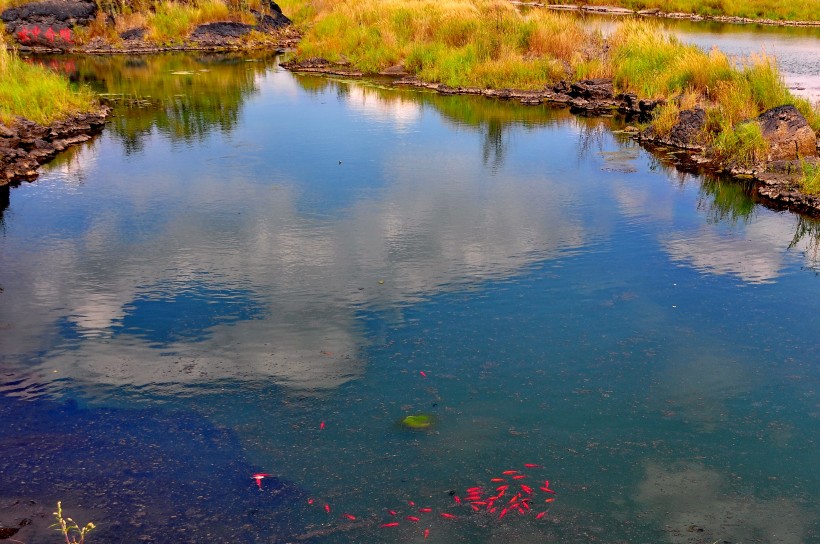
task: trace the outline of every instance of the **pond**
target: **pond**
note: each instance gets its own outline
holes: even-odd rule
[[[47,60],[115,100],[116,116],[101,136],[61,156],[33,183],[5,190],[0,228],[0,473],[0,523],[35,520],[15,537],[28,542],[56,540],[47,527],[57,500],[74,519],[98,523],[89,542],[670,542],[807,542],[820,539],[818,446],[819,276],[820,223],[760,206],[741,183],[675,169],[675,154],[652,155],[621,132],[618,118],[578,118],[561,109],[390,88],[381,85],[290,74],[272,57],[171,55],[127,58],[52,58]],[[485,502],[508,486],[495,511]]]

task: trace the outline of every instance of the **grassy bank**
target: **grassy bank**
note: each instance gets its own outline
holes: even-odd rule
[[[657,134],[669,134],[681,109],[704,108],[707,122],[696,140],[716,158],[742,166],[750,165],[765,155],[766,146],[757,123],[745,123],[767,109],[784,104],[793,104],[806,116],[815,131],[820,130],[820,109],[789,93],[773,59],[762,55],[736,60],[716,50],[707,52],[678,40],[652,21],[624,21],[607,37],[584,26],[576,17],[545,10],[520,11],[503,0],[283,0],[282,5],[295,17],[304,34],[296,55],[300,58],[319,57],[348,64],[371,75],[397,64],[424,81],[459,87],[541,89],[560,80],[576,80],[595,77],[612,77],[616,92],[632,92],[642,98],[665,99],[666,105],[658,109],[652,124]]]
[[[43,124],[47,124],[74,114],[96,110],[99,105],[95,95],[90,90],[83,88],[72,88],[68,79],[40,66],[27,63],[22,60],[13,52],[8,49],[5,43],[0,36],[0,122],[11,125],[18,116]]]
[[[740,17],[754,19],[769,19],[779,21],[820,21],[820,0],[803,0],[799,2],[789,2],[778,0],[586,0],[579,2],[552,0],[547,1],[537,0],[541,3],[623,7],[635,10],[652,9],[659,9],[668,13],[674,12],[700,15],[705,16],[723,16]]]

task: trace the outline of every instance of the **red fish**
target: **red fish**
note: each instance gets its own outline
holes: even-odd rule
[[[255,473],[251,478],[255,480],[257,485],[260,490],[262,490],[262,480],[263,478],[271,476],[271,474],[263,473]]]
[[[503,478],[493,478],[489,481],[496,483],[500,482],[504,482],[507,481]]]
[[[547,498],[549,499],[545,499],[545,503],[550,503],[555,501],[555,498]]]
[[[393,516],[397,515],[397,512],[393,510],[388,510],[388,513]]]
[[[526,475],[515,475],[517,476],[513,476],[514,481],[515,480],[518,480],[523,479],[527,477]]]
[[[461,499],[456,495],[453,496],[455,503],[457,504],[461,504]]]
[[[312,505],[314,503],[314,499],[313,498],[309,498],[307,502],[308,502],[309,505]]]
[[[331,509],[329,505],[330,504],[326,504],[325,503],[324,508],[327,513],[330,513]]]
[[[409,500],[407,501],[409,506],[415,506],[415,503],[413,501]]]
[[[448,513],[441,513],[440,516],[449,519],[455,519],[456,517],[455,515]]]
[[[532,494],[533,490],[529,486],[521,484],[523,485],[520,486],[523,491],[528,494]]]
[[[541,487],[540,489],[548,493],[552,494],[556,494],[557,493],[553,490],[546,487]]]
[[[500,512],[499,519],[501,519],[507,514],[508,510],[509,509],[505,508]]]
[[[510,485],[503,485],[496,488],[497,491],[502,491],[506,490],[509,486]]]
[[[325,427],[325,423],[323,420],[320,424],[320,430],[323,430]]]
[[[474,505],[483,506],[487,504],[487,502],[483,501],[475,501],[471,504]]]
[[[411,516],[406,516],[406,519],[411,521],[414,522],[419,522],[420,520],[420,518],[419,517]]]
[[[429,528],[427,529],[425,529],[424,533],[424,537],[425,539],[428,538],[429,534]]]
[[[392,522],[388,523],[385,523],[380,526],[381,527],[395,527],[399,526],[399,523],[397,522]]]
[[[545,516],[547,512],[546,511],[542,511],[544,512],[541,512],[535,516],[535,519],[540,519]]]
[[[470,487],[472,488],[467,488],[466,491],[468,493],[476,492],[480,492],[481,491],[481,487]]]
[[[480,507],[475,504],[475,503],[470,505],[473,510],[477,512],[478,511],[480,511]]]
[[[348,513],[344,513],[343,516],[348,519],[351,520],[355,520],[357,519],[356,516],[352,515]]]
[[[424,513],[428,513],[432,512],[432,508],[430,508],[424,507],[426,508],[421,508],[420,507],[419,512]]]
[[[508,470],[501,473],[504,475],[509,475],[516,474],[519,472],[515,470]]]
[[[531,463],[526,463],[525,462],[524,467],[529,468],[544,468],[540,465]]]
[[[427,374],[423,371],[420,371],[419,373],[422,377],[427,378]]]

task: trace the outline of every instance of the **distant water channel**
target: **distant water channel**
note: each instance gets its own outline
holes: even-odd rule
[[[786,84],[794,94],[809,99],[812,103],[820,101],[820,27],[797,27],[749,24],[734,24],[711,21],[698,21],[651,18],[649,20],[657,21],[662,27],[685,42],[694,44],[706,51],[716,48],[733,57],[744,58],[764,54],[775,59]],[[609,31],[625,16],[617,15],[595,15],[581,16],[592,25]]]
[[[427,93],[288,73],[272,58],[171,55],[154,57],[45,59],[116,100],[116,116],[100,137],[57,158],[38,180],[3,193],[0,251],[0,523],[12,526],[25,516],[35,521],[17,535],[26,542],[52,541],[49,515],[58,499],[75,519],[99,524],[89,542],[461,542],[798,543],[819,541],[820,377],[820,223],[758,205],[738,182],[676,171],[672,155],[653,156],[618,131],[618,119],[582,118],[548,107]],[[466,503],[472,486],[495,492],[497,479],[534,488],[531,511],[476,512]],[[432,427],[409,431],[400,421],[411,414],[430,415]],[[547,479],[555,495],[539,491]],[[271,474],[256,485],[253,473]]]

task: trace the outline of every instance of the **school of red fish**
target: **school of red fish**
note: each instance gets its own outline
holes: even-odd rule
[[[535,487],[522,483],[531,477],[525,472],[536,472],[544,467],[534,463],[525,463],[522,470],[505,470],[500,475],[489,480],[490,485],[467,487],[462,495],[451,492],[453,503],[447,508],[436,510],[428,506],[417,506],[413,500],[408,500],[406,509],[388,509],[383,513],[381,528],[398,528],[402,523],[421,524],[436,515],[442,518],[455,521],[461,517],[480,514],[495,516],[500,520],[509,515],[525,516],[534,514],[535,520],[541,520],[548,515],[550,504],[555,501],[557,493],[550,486],[550,480],[544,480]],[[252,476],[261,491],[262,479],[271,474],[259,473]],[[356,515],[345,512],[338,518],[353,521],[360,519]],[[323,503],[312,498],[307,498],[308,506],[317,506]],[[324,502],[323,508],[327,515],[332,513],[331,505]],[[429,536],[431,528],[427,527],[423,532],[424,539]],[[319,430],[325,430],[325,421],[319,424]],[[422,377],[427,378],[425,371],[419,371]]]
[[[454,520],[471,515],[492,515],[500,520],[510,515],[524,516],[532,514],[537,521],[547,517],[550,503],[555,502],[556,492],[550,486],[550,480],[537,480],[544,482],[535,487],[522,483],[531,476],[520,470],[505,470],[499,477],[491,478],[489,486],[475,486],[466,488],[463,494],[451,493],[453,502],[448,508],[435,509],[429,506],[418,506],[414,500],[408,500],[406,508],[385,510],[380,528],[395,528],[407,523],[423,525],[434,516],[450,520]],[[306,501],[309,506],[321,506],[327,514],[331,514],[332,510],[330,504],[310,498]],[[528,473],[544,467],[539,464],[528,463],[523,465]],[[354,521],[360,517],[345,511],[338,518]],[[253,475],[261,489],[261,477],[268,474]],[[431,528],[427,527],[423,532],[424,539],[429,536]]]

